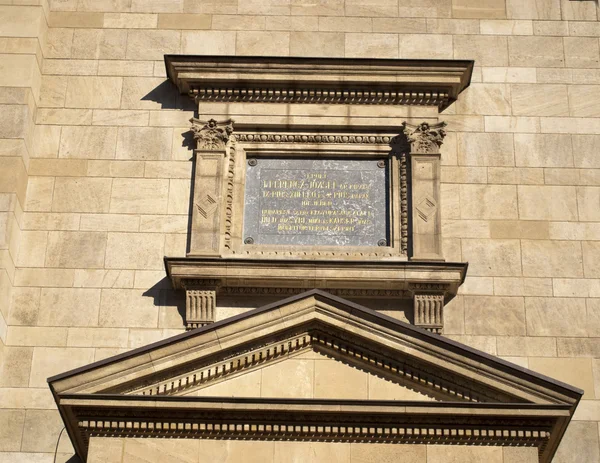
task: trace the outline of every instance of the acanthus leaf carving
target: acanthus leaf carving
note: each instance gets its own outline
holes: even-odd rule
[[[414,125],[404,122],[403,125],[403,131],[411,145],[411,152],[417,154],[438,154],[446,134],[445,128],[447,124],[444,122],[437,123],[432,125],[426,122],[424,122],[418,125]]]
[[[197,149],[211,151],[226,151],[233,140],[233,120],[222,121],[218,121],[211,119],[205,122],[195,118],[191,118],[190,121],[192,123],[191,130],[197,143]]]

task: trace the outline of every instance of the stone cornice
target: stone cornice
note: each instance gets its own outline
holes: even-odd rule
[[[167,75],[183,94],[187,94],[199,101],[343,104],[414,105],[435,106],[442,110],[449,106],[470,83],[474,61],[463,60],[348,59],[330,58],[256,57],[165,55]]]
[[[352,290],[356,292],[355,297],[363,293],[365,297],[386,297],[385,291],[391,291],[390,297],[397,297],[405,294],[408,298],[413,292],[432,291],[443,294],[448,298],[452,298],[457,292],[465,277],[468,264],[462,263],[399,261],[311,260],[296,260],[225,258],[171,258],[165,257],[165,264],[167,275],[171,280],[174,288],[180,289],[189,286],[215,286],[218,291],[226,288],[253,288],[260,293],[261,288],[276,288],[293,290],[298,289]],[[234,293],[241,290],[235,289]]]

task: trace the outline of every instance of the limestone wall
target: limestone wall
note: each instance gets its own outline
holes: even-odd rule
[[[441,117],[450,124],[442,156],[444,256],[450,261],[470,261],[469,274],[459,296],[446,309],[446,334],[454,339],[583,388],[586,392],[555,462],[600,462],[600,196],[600,11],[595,1],[541,0],[51,0],[0,0],[0,462],[51,462],[62,424],[46,384],[46,377],[181,332],[183,298],[173,293],[164,277],[162,256],[185,256],[192,154],[187,120],[194,114],[191,102],[165,81],[164,53],[405,58],[461,58],[477,60],[472,85]],[[525,461],[506,457],[510,450],[492,449],[488,461]],[[57,461],[68,461],[73,450],[63,437]]]

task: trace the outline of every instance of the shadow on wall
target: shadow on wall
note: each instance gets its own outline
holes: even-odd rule
[[[141,101],[151,101],[160,104],[160,109],[172,109],[188,111],[195,111],[195,102],[187,95],[182,95],[174,84],[170,80],[165,80],[147,94],[141,98]]]
[[[174,290],[169,279],[166,276],[150,288],[141,294],[145,297],[149,297],[153,298],[153,304],[161,309],[160,322],[162,328],[172,328],[179,329],[185,326],[185,292]]]

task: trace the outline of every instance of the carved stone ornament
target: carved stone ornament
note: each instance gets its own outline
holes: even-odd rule
[[[213,118],[206,122],[191,117],[190,122],[192,123],[191,130],[193,133],[194,138],[197,142],[197,149],[211,151],[222,151],[226,149],[232,138],[233,128],[233,120],[221,121],[217,121]]]
[[[404,128],[403,131],[411,145],[411,151],[415,154],[438,154],[441,146],[446,135],[444,128],[447,124],[442,122],[432,125],[426,122],[424,122],[416,126],[405,122],[403,124]]]

